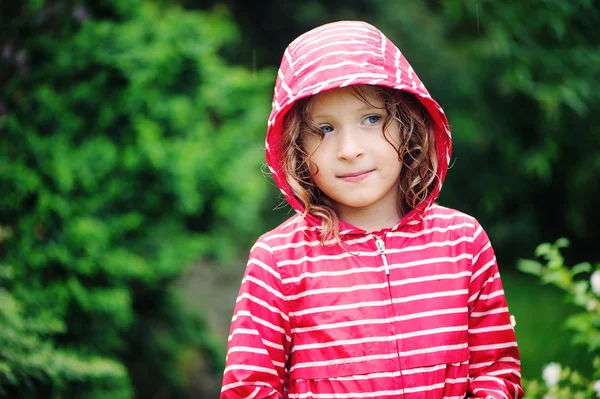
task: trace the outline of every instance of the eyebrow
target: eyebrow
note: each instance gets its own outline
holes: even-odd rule
[[[364,104],[364,105],[354,110],[357,112],[362,112],[372,110],[377,110],[381,111],[382,109],[372,105],[368,104]],[[334,115],[326,113],[321,113],[323,114],[318,114],[314,116],[313,115],[313,119],[325,118],[329,118],[333,116],[335,116]]]

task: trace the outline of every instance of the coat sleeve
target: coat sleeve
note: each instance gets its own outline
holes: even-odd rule
[[[513,327],[511,321],[495,256],[487,235],[479,224],[475,222],[475,229],[473,243],[472,274],[469,289],[469,345],[471,358],[469,367],[468,394],[473,397],[491,399],[518,399],[523,397],[523,391],[521,385],[520,358]]]
[[[279,273],[270,247],[263,242],[258,241],[252,248],[236,302],[231,323],[226,361],[220,399],[278,399],[286,397],[287,385],[286,365],[291,339],[288,311]]]

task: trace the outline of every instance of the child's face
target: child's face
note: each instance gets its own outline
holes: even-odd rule
[[[386,215],[391,218],[398,217],[398,182],[401,166],[397,150],[400,145],[399,125],[395,122],[389,124],[384,134],[383,129],[386,113],[383,101],[375,95],[375,88],[368,86],[362,86],[362,90],[372,106],[357,97],[352,88],[340,88],[317,94],[311,100],[309,115],[313,122],[320,127],[323,134],[322,138],[314,134],[307,134],[303,141],[304,148],[310,156],[310,171],[314,182],[321,191],[334,201],[334,206],[340,218],[363,211],[374,212],[381,216]]]

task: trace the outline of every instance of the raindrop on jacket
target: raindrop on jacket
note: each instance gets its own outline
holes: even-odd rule
[[[428,92],[399,49],[376,28],[364,22],[344,21],[325,25],[305,33],[290,44],[284,54],[278,75],[266,139],[266,156],[273,178],[297,215],[260,237],[251,250],[232,319],[221,399],[399,398],[410,399],[463,398],[469,396],[494,399],[521,398],[519,354],[493,250],[485,232],[474,218],[435,203],[447,172],[451,151],[451,136],[444,112]],[[407,91],[416,95],[431,115],[434,127],[438,162],[437,184],[427,199],[406,215],[392,228],[369,233],[340,220],[340,234],[346,250],[337,245],[320,245],[320,221],[309,215],[302,219],[303,208],[286,183],[282,166],[284,150],[281,145],[283,115],[296,100],[331,89],[359,84],[378,85]]]

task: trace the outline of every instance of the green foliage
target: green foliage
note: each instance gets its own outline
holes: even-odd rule
[[[590,399],[600,396],[600,263],[594,267],[588,263],[581,263],[572,267],[565,266],[561,250],[569,246],[568,240],[561,238],[553,244],[545,243],[539,245],[536,249],[535,254],[543,259],[544,263],[534,260],[520,260],[517,266],[521,271],[538,276],[543,284],[552,284],[565,292],[567,301],[584,310],[573,314],[564,322],[565,326],[575,332],[572,345],[586,345],[589,355],[589,362],[593,364],[593,374],[590,378],[571,368],[563,368],[559,363],[552,363],[546,366],[543,373],[543,381],[532,380],[525,383],[526,398],[530,399],[551,397],[557,399],[569,399],[573,398]]]
[[[0,293],[0,391],[11,397],[125,398],[130,397],[183,397],[185,389],[184,373],[177,372],[192,350],[199,351],[215,373],[221,369],[220,349],[201,316],[187,314],[175,298],[170,283],[181,276],[193,262],[204,257],[231,258],[265,227],[261,217],[268,187],[259,169],[264,155],[261,145],[274,77],[273,71],[252,71],[226,64],[218,52],[240,39],[224,12],[192,12],[151,2],[93,2],[76,4],[58,1],[53,4],[29,1],[16,12],[20,19],[10,21],[13,47],[3,65],[12,70],[0,88],[0,124],[3,133],[0,145],[0,263],[2,274]]]

